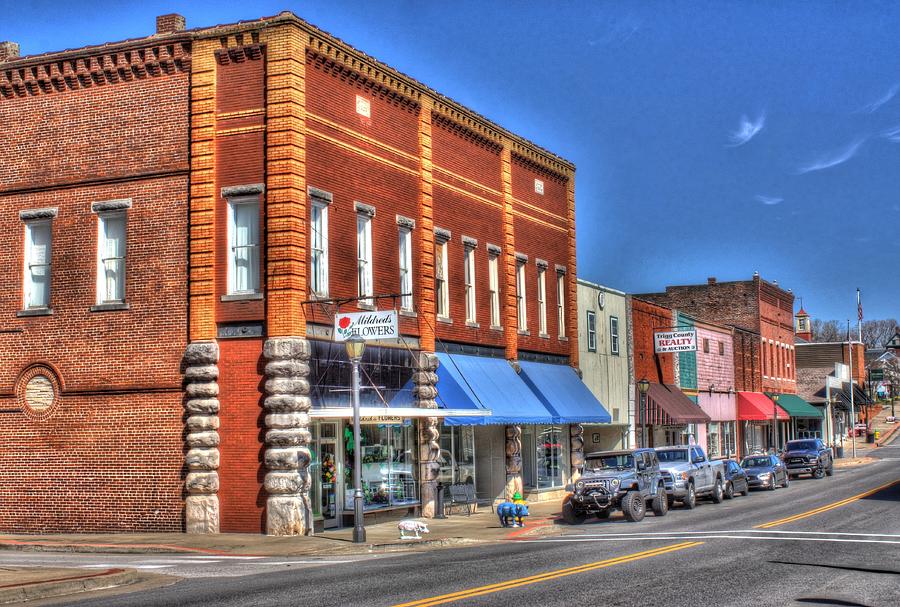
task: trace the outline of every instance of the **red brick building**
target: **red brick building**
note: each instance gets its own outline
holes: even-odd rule
[[[275,17],[190,31],[178,15],[159,17],[155,36],[35,57],[17,57],[12,44],[0,50],[0,111],[20,153],[0,170],[9,283],[26,291],[6,291],[0,398],[4,398],[0,527],[20,530],[181,529],[191,532],[241,531],[292,534],[309,532],[316,520],[340,524],[346,503],[347,465],[354,446],[344,439],[345,421],[329,411],[348,402],[349,366],[330,329],[336,311],[399,309],[401,340],[369,346],[362,363],[371,405],[392,406],[405,394],[418,409],[459,408],[441,388],[446,368],[510,360],[501,369],[545,415],[523,424],[441,427],[437,411],[396,424],[365,425],[364,454],[388,475],[368,482],[367,510],[415,507],[430,515],[446,452],[452,474],[470,469],[466,480],[491,499],[509,487],[532,489],[540,496],[562,488],[569,471],[559,463],[582,449],[577,417],[560,414],[538,389],[548,369],[570,382],[576,364],[574,166],[286,12]],[[475,403],[499,414],[505,402]],[[46,302],[43,278],[53,282]]]

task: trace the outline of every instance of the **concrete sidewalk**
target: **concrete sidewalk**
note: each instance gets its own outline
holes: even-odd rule
[[[274,537],[258,534],[240,534],[190,535],[181,533],[91,534],[16,535],[0,534],[0,549],[46,551],[130,553],[164,553],[267,556],[303,556],[344,555],[383,551],[420,550],[450,546],[500,541],[535,532],[551,525],[558,516],[560,503],[531,504],[526,528],[502,528],[489,507],[482,507],[470,516],[456,513],[445,519],[417,519],[426,523],[430,532],[418,540],[400,540],[396,520],[366,526],[367,542],[363,544],[352,544],[352,528],[329,530],[319,535],[300,537]]]

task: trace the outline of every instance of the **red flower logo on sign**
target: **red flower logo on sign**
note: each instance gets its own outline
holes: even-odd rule
[[[339,327],[342,329],[346,329],[351,323],[351,321],[349,317],[344,317],[339,320]]]

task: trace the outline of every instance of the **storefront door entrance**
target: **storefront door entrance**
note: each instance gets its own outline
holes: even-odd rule
[[[317,451],[320,464],[319,469],[321,479],[313,479],[321,481],[321,492],[319,492],[319,510],[324,520],[324,528],[330,528],[339,526],[342,509],[341,499],[343,495],[342,484],[341,458],[339,458],[338,427],[337,422],[324,422],[319,424]]]

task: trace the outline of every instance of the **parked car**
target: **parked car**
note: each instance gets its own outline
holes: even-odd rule
[[[621,509],[626,519],[636,523],[644,518],[648,503],[656,516],[664,516],[668,511],[665,487],[660,475],[658,458],[651,448],[593,453],[586,455],[582,476],[571,487],[571,493],[564,498],[562,509],[563,519],[570,524],[581,524],[590,514],[602,519],[608,518],[614,510]]]
[[[695,508],[697,497],[708,496],[716,503],[720,503],[724,499],[725,485],[725,473],[722,461],[709,461],[702,449],[695,445],[681,446],[660,447],[656,449],[669,502],[679,501],[688,509]]]
[[[749,495],[749,484],[747,479],[747,475],[743,468],[734,460],[726,460],[724,464],[725,482],[724,499],[731,499],[737,494]]]
[[[776,455],[753,455],[745,457],[740,464],[747,476],[747,480],[750,488],[766,488],[773,491],[780,484],[784,489],[788,487],[790,479],[783,461]]]
[[[819,479],[833,475],[833,461],[831,449],[827,447],[821,439],[807,439],[803,440],[791,440],[786,443],[782,458],[787,468],[789,476],[793,477],[802,474],[809,474],[814,478]]]

